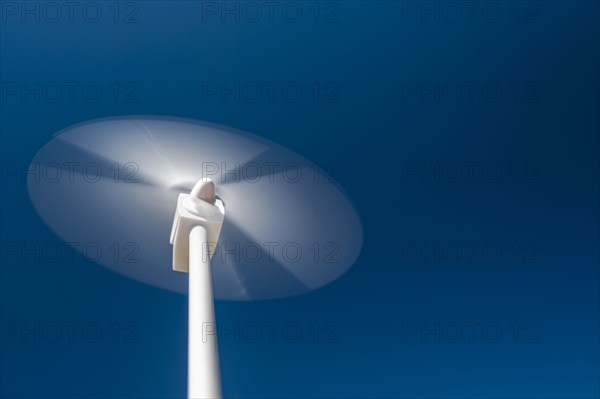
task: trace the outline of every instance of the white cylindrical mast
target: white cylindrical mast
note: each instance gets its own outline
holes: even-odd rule
[[[188,330],[188,398],[192,399],[205,398],[221,398],[221,389],[215,318],[209,254],[206,229],[202,226],[194,226],[191,231],[189,237],[189,274],[188,319],[189,323]]]
[[[210,262],[210,257],[214,251],[214,246],[209,247],[209,243],[216,244],[224,218],[224,207],[222,201],[216,197],[214,183],[209,179],[202,179],[195,185],[190,194],[179,194],[170,241],[173,246],[173,270],[188,272],[189,283],[188,302],[188,399],[222,398],[221,389],[217,341]]]

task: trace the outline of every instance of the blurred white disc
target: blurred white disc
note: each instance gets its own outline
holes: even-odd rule
[[[70,127],[60,132],[35,155],[28,177],[28,188],[32,202],[44,221],[66,242],[83,252],[85,256],[121,274],[158,287],[183,293],[187,292],[187,275],[172,270],[172,249],[169,237],[178,194],[189,190],[201,177],[209,177],[215,182],[217,194],[225,203],[225,221],[212,263],[215,298],[230,300],[251,300],[291,296],[321,287],[345,273],[358,257],[362,243],[362,229],[357,213],[347,198],[321,169],[298,154],[253,135],[221,126],[181,119],[146,117],[127,117],[99,120]]]

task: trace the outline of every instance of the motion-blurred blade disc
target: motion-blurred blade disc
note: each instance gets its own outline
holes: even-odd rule
[[[146,117],[129,117],[100,120],[74,126],[60,132],[38,152],[31,165],[37,171],[28,175],[28,189],[34,206],[43,219],[63,240],[82,252],[84,256],[134,279],[172,291],[187,292],[187,275],[172,270],[172,249],[169,237],[178,194],[189,191],[194,183],[205,176],[215,181],[217,194],[225,203],[225,220],[212,262],[215,298],[230,300],[267,299],[294,295],[318,288],[340,277],[357,259],[362,243],[362,229],[356,212],[346,197],[320,168],[287,149],[247,133],[215,125],[187,120]]]

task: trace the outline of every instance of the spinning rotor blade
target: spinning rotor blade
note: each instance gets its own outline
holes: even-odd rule
[[[31,166],[61,173],[28,175],[29,194],[36,209],[44,221],[65,241],[83,253],[85,257],[124,275],[164,289],[180,292],[187,292],[186,275],[172,271],[172,250],[169,239],[178,193],[188,191],[200,178],[209,177],[214,180],[217,196],[225,203],[225,220],[212,262],[213,285],[216,299],[239,300],[267,299],[298,294],[326,285],[345,273],[358,257],[362,243],[362,228],[355,210],[343,193],[311,162],[291,151],[245,132],[195,121],[149,117],[129,117],[100,120],[73,126],[58,133],[34,158]]]

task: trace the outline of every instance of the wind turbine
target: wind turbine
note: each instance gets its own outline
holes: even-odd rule
[[[28,188],[33,205],[44,221],[65,241],[85,253],[86,244],[95,243],[103,255],[93,259],[121,274],[161,288],[188,294],[188,394],[190,398],[221,398],[221,387],[213,299],[236,300],[270,299],[300,294],[324,286],[344,274],[358,257],[362,244],[362,228],[355,209],[342,191],[321,168],[295,153],[266,140],[242,131],[197,121],[161,117],[134,116],[96,120],[73,126],[59,132],[35,156],[30,167],[38,172],[28,174]]]

